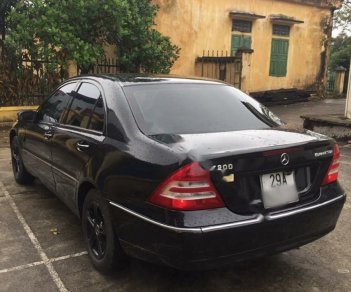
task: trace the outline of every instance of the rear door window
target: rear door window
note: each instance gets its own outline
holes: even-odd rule
[[[57,123],[61,122],[61,121],[64,116],[65,111],[69,104],[74,94],[74,91],[77,85],[77,82],[72,82],[60,88],[44,102],[38,111],[38,119],[43,122],[50,123]]]
[[[100,97],[97,101],[93,112],[91,118],[88,128],[96,131],[103,132],[104,126],[104,117],[105,117],[103,100],[101,96]]]
[[[87,129],[91,129],[99,131],[102,131],[103,127],[104,116],[103,114],[104,110],[101,92],[100,91],[97,86],[93,85],[94,84],[83,82],[80,87],[72,102],[66,118],[65,124],[83,128]]]

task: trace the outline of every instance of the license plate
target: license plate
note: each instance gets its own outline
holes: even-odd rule
[[[274,173],[266,174],[260,176],[261,182],[262,195],[263,203],[265,208],[272,208],[281,206],[296,202],[299,200],[298,192],[296,186],[295,181],[295,177],[294,172],[278,172]]]

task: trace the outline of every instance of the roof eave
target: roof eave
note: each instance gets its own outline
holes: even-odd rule
[[[229,14],[230,17],[234,19],[247,20],[249,20],[253,21],[254,20],[267,18],[265,16],[252,13],[247,12],[235,11],[231,11]]]

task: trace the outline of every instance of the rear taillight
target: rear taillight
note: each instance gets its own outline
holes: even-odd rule
[[[221,198],[217,192],[211,180],[209,171],[202,168],[199,163],[195,162],[185,166],[177,171],[164,181],[154,192],[149,199],[149,202],[169,209],[180,210],[198,210],[218,208],[225,206]]]
[[[336,143],[334,146],[333,157],[332,161],[330,165],[322,183],[322,185],[326,185],[334,182],[337,181],[339,169],[339,165],[340,152],[339,147]]]

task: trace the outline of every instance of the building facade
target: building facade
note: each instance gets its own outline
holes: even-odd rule
[[[173,74],[206,76],[226,80],[231,72],[224,72],[223,62],[234,62],[234,56],[240,55],[242,68],[239,87],[249,93],[271,90],[295,88],[309,90],[317,90],[321,85],[325,85],[329,55],[329,48],[331,36],[333,12],[341,6],[340,1],[322,0],[211,0],[152,0],[161,7],[156,18],[156,27],[162,33],[171,37],[172,41],[181,48],[180,57],[172,69]],[[214,70],[214,76],[210,76],[204,72],[204,61],[221,63]],[[234,70],[235,66],[224,69]],[[203,62],[199,68],[199,62]]]

